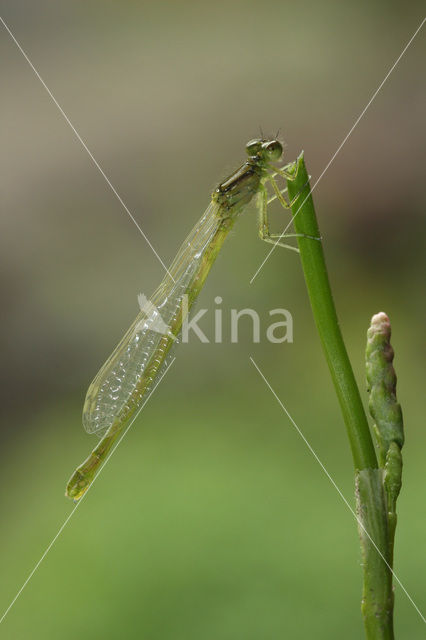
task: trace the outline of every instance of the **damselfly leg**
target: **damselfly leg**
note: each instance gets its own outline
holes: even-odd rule
[[[287,190],[287,188],[280,190],[276,181],[272,175],[267,179],[271,184],[275,194],[269,198],[265,185],[261,185],[258,198],[259,214],[259,224],[258,229],[260,238],[266,242],[286,248],[294,251],[299,252],[298,248],[282,242],[282,238],[287,238],[302,237],[319,241],[322,239],[304,234],[291,233],[287,234],[271,234],[269,228],[268,205],[277,199],[285,209],[290,209],[296,203],[304,188],[299,191],[293,199],[287,202],[283,195]],[[286,175],[286,171],[274,169],[278,172],[274,175]],[[288,174],[292,176],[288,179],[294,179],[296,174]]]

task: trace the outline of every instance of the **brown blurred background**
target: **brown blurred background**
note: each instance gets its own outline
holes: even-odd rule
[[[294,345],[252,344],[248,323],[238,344],[201,344],[196,340],[180,347],[172,370],[4,622],[6,638],[73,638],[84,629],[94,637],[193,640],[362,637],[359,607],[361,574],[355,523],[247,359],[251,353],[347,497],[351,499],[353,482],[349,447],[313,325],[297,255],[277,249],[252,285],[248,283],[270,248],[257,239],[254,208],[236,226],[206,284],[199,306],[213,308],[214,296],[221,295],[225,317],[231,308],[252,307],[267,321],[269,308],[286,307],[294,318]],[[1,15],[166,264],[203,211],[216,184],[244,160],[244,144],[262,130],[272,136],[280,128],[288,161],[303,149],[314,182],[422,20],[421,3],[372,2],[174,2],[3,2]],[[163,269],[2,25],[1,29],[2,89],[1,147],[2,435],[1,610],[5,609],[71,509],[63,494],[66,479],[95,443],[81,428],[81,410],[87,385],[137,312],[137,292],[149,294],[163,277]],[[425,534],[419,506],[425,439],[421,347],[423,336],[425,35],[421,31],[313,193],[340,319],[364,399],[363,356],[365,334],[371,314],[384,309],[391,317],[401,400],[406,420],[405,472],[396,549],[396,572],[420,607],[426,566],[419,554]],[[400,589],[396,589],[396,627],[399,638],[421,638],[422,622]],[[283,229],[283,213],[275,209],[274,225]],[[201,325],[212,336],[213,313]]]

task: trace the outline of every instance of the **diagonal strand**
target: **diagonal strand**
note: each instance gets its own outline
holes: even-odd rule
[[[292,224],[294,219],[301,209],[303,205],[313,192],[355,129],[378,94],[398,64],[425,23],[426,19],[424,18],[405,46],[400,54],[388,71],[384,78],[377,88],[356,120],[319,176],[298,208],[296,212],[266,256],[250,280],[251,285],[276,248],[281,239]]]
[[[133,215],[119,194],[98,162],[57,100],[24,50],[2,17],[0,15],[0,21],[33,71],[73,132],[106,182],[123,208],[127,213],[147,243],[166,272],[174,281],[165,264]]]
[[[311,445],[286,408],[252,357],[250,355],[250,360],[272,394],[298,433],[313,456],[347,507],[354,517],[360,527],[365,533],[401,588],[424,623],[426,623],[426,620],[421,611],[412,598],[403,584],[385,558],[358,517],[356,513],[328,471]]]
[[[0,624],[2,623],[17,600],[20,596],[55,543],[93,486],[95,482],[128,432],[130,428],[148,402],[151,397],[174,362],[176,358],[174,358],[167,367],[133,418],[118,441],[113,448],[98,471],[89,487],[74,507],[61,526],[26,579],[4,612],[0,619]]]

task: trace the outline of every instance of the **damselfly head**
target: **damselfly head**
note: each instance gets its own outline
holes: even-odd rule
[[[260,158],[267,162],[275,161],[279,159],[283,152],[282,144],[277,140],[263,140],[255,139],[248,142],[246,146],[246,151],[250,158]]]

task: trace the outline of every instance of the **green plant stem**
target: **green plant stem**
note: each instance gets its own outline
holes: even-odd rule
[[[390,571],[389,540],[386,500],[383,489],[382,478],[363,405],[339,326],[326,268],[322,244],[309,184],[309,179],[302,154],[297,161],[298,170],[296,180],[287,180],[288,192],[291,199],[300,194],[292,208],[295,231],[299,234],[298,243],[303,270],[314,318],[343,415],[351,448],[355,470],[358,521],[363,565],[363,591],[361,608],[367,640],[393,640],[393,608],[392,575]]]
[[[300,196],[292,207],[295,232],[311,237],[298,237],[298,243],[303,270],[314,317],[341,408],[350,443],[355,469],[377,468],[377,460],[367,420],[353,372],[347,353],[340,329],[328,277],[323,251],[322,242],[310,238],[319,238],[320,234],[309,185],[309,178],[302,155],[297,159],[298,171],[296,180],[287,182],[289,197],[294,198],[300,191]]]
[[[385,494],[383,486],[383,469],[365,469],[357,472],[355,478],[357,511],[363,570],[363,591],[361,607],[366,636],[370,640],[393,640],[393,605],[392,574],[389,568],[391,561],[389,550],[390,546]],[[388,565],[382,560],[386,558]]]

